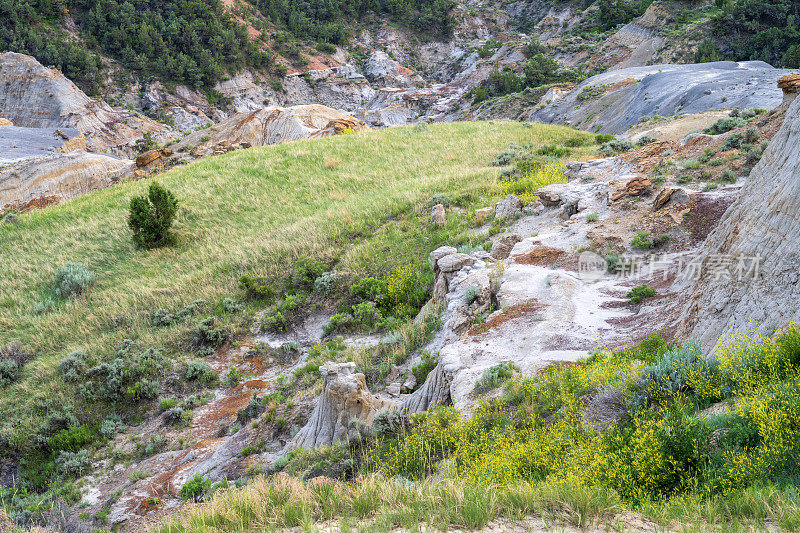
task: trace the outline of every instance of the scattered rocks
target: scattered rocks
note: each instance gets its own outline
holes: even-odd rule
[[[445,209],[444,205],[440,204],[436,204],[432,209],[431,214],[431,224],[438,225],[445,224],[446,221],[445,216]]]
[[[524,205],[521,199],[513,195],[508,195],[505,199],[498,203],[495,208],[495,215],[497,218],[508,219],[512,219],[521,212]]]

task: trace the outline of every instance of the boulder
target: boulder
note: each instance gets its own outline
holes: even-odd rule
[[[0,126],[14,126],[13,122],[5,118],[0,117]]]
[[[437,261],[438,268],[441,272],[448,273],[457,271],[475,262],[475,259],[466,254],[460,253],[457,252],[443,257]]]
[[[375,50],[367,59],[364,63],[364,76],[374,84],[380,87],[405,87],[420,86],[424,84],[424,79],[412,70],[405,67],[395,60],[389,57],[387,53],[381,50]]]
[[[499,238],[493,245],[491,251],[491,255],[494,259],[501,260],[508,258],[515,244],[523,240],[519,234],[514,233],[514,234],[504,236]]]
[[[658,210],[668,204],[684,204],[689,203],[690,200],[688,195],[682,188],[666,188],[659,192],[654,201],[653,206],[653,210]]]
[[[302,448],[311,448],[333,444],[336,440],[345,440],[348,436],[349,424],[353,419],[366,424],[371,424],[374,417],[380,411],[395,406],[391,401],[380,399],[370,393],[367,387],[364,374],[355,372],[356,366],[354,362],[340,363],[327,362],[319,368],[324,378],[323,391],[309,420],[288,445],[289,449]]]
[[[484,223],[492,214],[494,210],[490,207],[485,207],[487,208],[482,208],[475,210],[476,224],[480,225]]]
[[[438,225],[445,224],[446,221],[445,216],[445,209],[444,205],[440,204],[436,204],[432,209],[431,214],[431,224]]]
[[[521,199],[513,195],[508,195],[505,199],[498,203],[495,208],[495,215],[497,218],[510,219],[521,213],[524,204]]]
[[[652,183],[650,179],[643,176],[639,176],[628,181],[625,185],[625,187],[617,191],[611,198],[612,201],[616,201],[625,197],[632,196],[641,196],[650,194],[652,191]]]

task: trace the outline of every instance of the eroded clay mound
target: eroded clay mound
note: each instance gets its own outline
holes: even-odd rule
[[[302,105],[289,107],[270,106],[250,112],[238,113],[208,129],[198,131],[190,135],[177,145],[177,152],[189,150],[191,156],[198,157],[228,151],[229,147],[244,147],[277,144],[286,141],[331,136],[352,131],[360,131],[368,128],[365,123],[351,116],[334,109],[320,105]]]
[[[133,154],[132,144],[145,133],[151,133],[160,138],[170,133],[167,127],[143,116],[114,109],[101,99],[89,97],[59,71],[42,65],[31,56],[9,52],[0,54],[0,116],[12,122],[15,126],[31,128],[73,128],[85,134],[88,151],[109,152],[129,157]]]
[[[588,79],[551,105],[532,112],[529,119],[546,123],[569,124],[584,130],[615,134],[625,133],[630,127],[638,123],[641,117],[670,116],[679,113],[690,115],[716,109],[733,108],[759,108],[771,110],[781,104],[783,96],[776,83],[779,78],[796,71],[777,69],[761,61],[739,62],[724,61],[711,63],[680,65],[658,65],[626,68],[603,73]]]
[[[102,154],[90,153],[80,150],[76,150],[65,154],[56,154],[25,160],[0,168],[0,212],[9,209],[25,209],[53,204],[82,195],[88,192],[106,187],[123,177],[126,172],[132,171],[132,161]]]

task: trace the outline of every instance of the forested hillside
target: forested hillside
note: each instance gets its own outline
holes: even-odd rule
[[[454,4],[449,0],[415,0],[411,2],[388,0],[351,0],[290,2],[286,0],[260,0],[255,7],[262,33],[254,39],[248,36],[247,28],[232,17],[218,0],[169,0],[162,2],[145,0],[0,0],[0,49],[31,54],[44,64],[55,66],[90,94],[96,94],[102,83],[100,54],[115,59],[125,67],[143,76],[198,87],[210,88],[227,74],[236,72],[247,66],[257,69],[268,69],[275,66],[275,59],[269,48],[271,38],[275,36],[310,42],[341,44],[350,36],[354,23],[368,15],[381,16],[416,31],[438,37],[445,36],[452,31],[451,10]],[[76,21],[82,42],[64,30],[68,18]]]

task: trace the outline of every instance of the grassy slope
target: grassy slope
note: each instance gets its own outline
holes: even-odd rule
[[[369,271],[371,261],[382,265],[425,257],[406,249],[406,258],[394,251],[389,230],[375,231],[387,220],[424,204],[435,193],[479,195],[482,188],[495,186],[498,171],[489,164],[509,143],[553,143],[577,135],[572,129],[540,125],[528,127],[512,122],[440,124],[425,128],[397,128],[313,141],[302,141],[232,153],[170,171],[157,179],[175,192],[182,203],[176,227],[180,241],[172,248],[140,252],[133,247],[125,220],[129,198],[144,191],[148,182],[130,182],[48,209],[22,215],[19,224],[0,226],[0,254],[3,276],[0,286],[0,346],[18,340],[36,357],[25,366],[21,381],[0,392],[0,415],[19,427],[3,430],[13,444],[23,444],[33,428],[29,407],[34,400],[64,395],[62,382],[54,377],[54,367],[70,350],[83,349],[98,357],[108,356],[126,338],[147,346],[174,345],[181,332],[174,328],[156,330],[149,325],[149,313],[202,298],[213,304],[237,293],[237,279],[244,273],[281,277],[300,254],[339,258],[347,244],[373,234],[373,240],[344,256],[342,268],[360,272]],[[87,262],[99,278],[89,294],[76,300],[59,303],[52,312],[36,316],[31,309],[46,297],[56,268],[68,261]],[[412,235],[420,247],[433,248],[448,241],[446,230]],[[116,317],[128,317],[123,327],[114,326]]]

